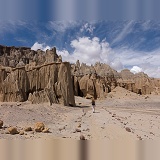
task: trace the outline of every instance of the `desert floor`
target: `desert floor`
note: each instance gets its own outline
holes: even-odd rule
[[[68,139],[75,139],[79,140],[81,134],[84,135],[87,140],[111,140],[113,139],[126,141],[131,139],[134,140],[142,140],[149,139],[153,140],[160,139],[160,95],[146,95],[141,96],[128,91],[124,89],[118,87],[111,92],[105,100],[96,100],[96,113],[92,113],[91,101],[84,98],[79,97],[75,97],[76,101],[77,107],[65,107],[57,104],[50,106],[46,104],[39,104],[34,105],[29,102],[19,103],[0,103],[0,120],[3,120],[4,124],[3,128],[0,131],[0,139],[36,139],[41,138],[48,139],[46,138],[61,139],[63,138]],[[16,127],[20,131],[29,126],[33,128],[36,122],[42,122],[50,129],[50,133],[36,133],[33,131],[27,132],[23,135],[14,135],[6,134],[8,127],[12,126]]]

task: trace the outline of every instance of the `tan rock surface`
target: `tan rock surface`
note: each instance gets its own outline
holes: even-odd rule
[[[3,125],[3,121],[1,120],[0,120],[0,127],[1,129]]]
[[[96,63],[93,67],[93,65],[89,66],[83,63],[81,65],[79,61],[78,60],[76,64],[72,64],[72,71],[71,71],[74,81],[73,80],[74,91],[76,96],[87,97],[87,98],[92,96],[96,98],[105,99],[103,98],[107,97],[107,93],[111,92],[115,87],[119,86],[124,88],[135,93],[144,95],[149,94],[159,94],[160,92],[160,80],[155,78],[151,78],[147,75],[143,73],[134,74],[132,73],[127,69],[123,70],[119,73],[111,68],[109,65],[100,63]]]
[[[29,100],[33,103],[43,103],[47,102],[51,105],[54,103],[61,103],[67,106],[72,105],[70,106],[75,106],[74,94],[73,89],[71,78],[70,69],[70,64],[66,62],[64,63],[55,63],[47,64],[40,66],[32,68],[32,70],[28,70],[24,67],[13,69],[8,73],[8,77],[6,74],[7,73],[6,69],[8,68],[0,68],[0,74],[2,74],[2,76],[0,82],[0,100],[6,102],[13,102],[17,101],[22,102],[28,100]]]
[[[38,122],[36,123],[34,128],[36,132],[42,132],[45,128],[45,127],[44,123],[40,122]]]
[[[16,127],[10,127],[9,126],[8,131],[11,135],[19,134],[19,133]]]
[[[20,131],[19,134],[20,135],[24,135],[24,131]]]
[[[41,50],[33,51],[29,48],[21,47],[22,48],[2,46],[0,44],[0,50],[1,54],[0,59],[0,102],[14,102],[19,101],[21,102],[29,100],[33,103],[48,103],[51,105],[54,103],[61,103],[67,106],[72,105],[70,106],[75,106],[74,94],[71,77],[71,72],[70,65],[68,62],[62,63],[62,57],[57,55],[55,47],[45,52]]]
[[[23,130],[26,132],[32,131],[32,128],[31,127],[27,127]]]
[[[49,128],[45,128],[42,132],[43,133],[50,133]]]

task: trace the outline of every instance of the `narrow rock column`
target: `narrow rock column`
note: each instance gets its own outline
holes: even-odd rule
[[[63,96],[64,105],[67,106],[75,106],[75,100],[74,95],[73,86],[71,78],[71,70],[70,63],[66,62],[64,62],[60,64],[60,66],[58,74],[58,82],[60,83],[62,96]]]

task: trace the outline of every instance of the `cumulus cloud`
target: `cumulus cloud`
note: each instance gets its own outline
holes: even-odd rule
[[[78,60],[89,65],[98,62],[106,63],[112,67],[117,70],[119,70],[123,69],[123,66],[119,59],[116,58],[115,55],[114,51],[110,48],[109,43],[108,44],[105,40],[101,41],[100,40],[98,37],[95,37],[91,39],[88,37],[79,37],[79,38],[72,41],[71,42],[71,46],[74,50],[73,53],[69,54],[69,52],[65,50],[60,51],[56,51],[59,52],[57,53],[62,55],[63,60],[73,62],[71,63],[75,63]]]
[[[151,77],[160,78],[160,65],[155,65],[155,64],[151,62],[149,62],[141,64],[141,67],[145,73],[146,73]]]
[[[131,70],[130,71],[135,74],[136,73],[142,72],[142,68],[141,68],[137,66],[133,66]]]
[[[40,49],[44,51],[48,50],[46,49],[51,49],[51,48],[43,43],[43,44],[38,43],[37,41],[31,48],[33,50],[38,51],[36,50]]]
[[[78,60],[89,65],[94,64],[97,62],[105,63],[109,65],[113,68],[118,71],[120,71],[125,68],[129,68],[131,72],[136,73],[143,72],[147,74],[151,77],[160,78],[160,65],[159,61],[160,57],[160,50],[156,50],[152,52],[147,53],[145,52],[140,52],[129,49],[124,48],[118,49],[112,49],[109,44],[106,40],[102,40],[102,42],[99,38],[95,37],[93,38],[85,37],[80,37],[71,41],[70,45],[73,49],[73,53],[69,53],[66,49],[60,50],[57,49],[57,53],[58,55],[62,55],[63,61],[68,61],[72,63],[74,63]],[[39,44],[37,41],[32,47],[33,51],[34,50],[40,49],[45,51],[46,50],[52,48],[44,44]]]
[[[115,49],[114,52],[116,57],[120,57],[121,62],[124,66],[126,68],[131,69],[135,66],[137,66],[142,69],[143,72],[147,74],[151,77],[160,78],[160,65],[159,61],[160,57],[160,49],[158,49],[154,51],[150,52],[136,51],[129,49]]]

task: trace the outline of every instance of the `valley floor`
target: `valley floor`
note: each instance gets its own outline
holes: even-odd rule
[[[81,134],[84,135],[87,140],[120,140],[124,141],[133,140],[143,140],[148,139],[155,140],[160,139],[160,96],[156,95],[142,96],[137,95],[128,91],[118,90],[118,89],[109,94],[109,96],[104,100],[96,100],[96,113],[92,113],[91,101],[80,97],[75,97],[76,101],[77,107],[65,107],[57,104],[50,106],[46,104],[33,105],[28,102],[22,103],[0,103],[0,120],[3,120],[4,126],[0,131],[0,139],[37,139],[41,138],[48,139],[48,138],[59,139],[65,138],[66,139],[75,139],[79,140]],[[14,135],[6,134],[7,128],[11,126],[17,127],[20,131],[29,126],[33,128],[36,122],[42,122],[49,128],[51,133],[43,133],[27,132],[23,135]]]

